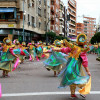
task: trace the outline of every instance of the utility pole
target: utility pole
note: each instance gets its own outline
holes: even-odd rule
[[[23,41],[25,41],[25,37],[24,28],[24,0],[23,1]]]
[[[47,34],[48,30],[48,25],[51,20],[48,20],[47,24],[46,25],[46,44],[48,47],[48,38]]]

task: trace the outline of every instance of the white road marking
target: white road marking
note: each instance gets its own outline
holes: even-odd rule
[[[35,92],[31,93],[18,93],[6,94],[2,94],[2,97],[7,97],[20,96],[31,96],[44,95],[57,95],[70,94],[70,92]],[[100,91],[91,91],[90,94],[100,94]],[[79,94],[79,92],[76,92],[76,94]]]

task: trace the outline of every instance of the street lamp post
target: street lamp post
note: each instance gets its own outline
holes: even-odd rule
[[[46,25],[46,45],[48,45],[48,38],[47,34],[48,30],[48,25],[51,20],[48,20],[48,21]]]
[[[24,28],[24,0],[23,1],[23,41],[25,41],[25,37]]]

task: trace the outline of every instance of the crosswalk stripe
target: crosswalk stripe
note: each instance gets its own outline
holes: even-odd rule
[[[19,96],[31,96],[44,95],[57,95],[70,94],[70,92],[68,91],[66,92],[40,92],[26,93],[13,93],[9,94],[11,93],[7,94],[2,94],[2,97],[6,97]],[[100,94],[100,91],[91,91],[90,94]],[[76,92],[76,94],[79,94],[79,92]]]

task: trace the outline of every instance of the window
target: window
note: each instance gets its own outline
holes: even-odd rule
[[[8,12],[10,13],[0,13],[0,19],[14,19],[14,13],[12,12]]]
[[[38,8],[38,15],[41,16],[41,10],[42,9]]]
[[[58,26],[56,26],[56,30],[58,31]]]
[[[26,17],[24,14],[24,19],[25,21],[25,17]]]
[[[57,24],[59,21],[57,17],[56,20]]]
[[[44,5],[46,5],[46,0],[44,0]]]
[[[87,31],[83,31],[86,33],[87,33]]]
[[[33,16],[31,17],[32,19],[32,23],[36,22],[35,21]]]
[[[39,6],[41,4],[41,0],[39,0]]]
[[[32,21],[32,27],[36,27],[35,24],[35,19],[32,15],[31,19]]]
[[[44,9],[44,16],[46,19],[46,9]]]
[[[27,0],[27,4],[29,8],[29,2],[30,4],[29,0]]]
[[[54,0],[51,0],[51,5],[54,5]]]
[[[32,0],[32,7],[34,7],[34,0]]]
[[[41,28],[41,22],[39,22],[39,28]]]
[[[59,0],[56,0],[56,4],[59,5]]]
[[[58,13],[58,9],[56,9],[56,13]]]
[[[28,23],[30,19],[30,15],[28,13]]]
[[[47,28],[46,24],[46,20],[44,23],[44,29],[46,32],[46,26]]]

